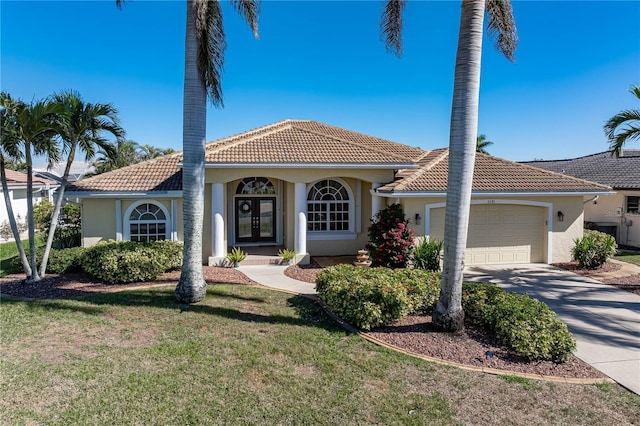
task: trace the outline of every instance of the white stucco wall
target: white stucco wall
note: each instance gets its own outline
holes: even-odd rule
[[[584,213],[584,218],[586,222],[592,222],[604,226],[615,226],[617,230],[616,237],[618,243],[631,246],[640,247],[640,215],[625,212],[625,201],[627,196],[640,196],[640,191],[622,190],[618,190],[615,195],[601,196],[597,199],[596,203],[589,201],[592,197],[585,198]],[[630,223],[629,227],[626,223]]]

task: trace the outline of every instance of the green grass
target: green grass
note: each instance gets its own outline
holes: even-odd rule
[[[638,265],[640,265],[640,253],[636,252],[627,251],[623,251],[614,256],[615,259],[626,262],[631,263]]]
[[[19,301],[3,299],[0,311],[0,370],[0,416],[5,424],[90,425],[241,424],[302,424],[325,425],[388,424],[428,425],[477,423],[482,418],[493,423],[534,424],[546,418],[558,424],[580,424],[585,418],[598,424],[629,424],[640,418],[640,399],[616,386],[584,386],[552,384],[468,372],[415,359],[372,344],[335,326],[314,303],[304,298],[248,286],[218,285],[209,287],[207,297],[202,303],[186,308],[174,302],[173,287],[92,296],[82,300]]]
[[[13,264],[12,259],[18,256],[18,249],[16,244],[13,240],[9,242],[0,243],[0,277],[10,274],[23,272],[21,268],[16,268]],[[36,247],[41,247],[45,245],[45,241],[42,234],[36,233]],[[24,239],[22,242],[25,252],[29,250],[29,243],[28,239]]]

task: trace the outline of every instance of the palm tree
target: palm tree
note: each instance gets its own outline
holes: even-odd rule
[[[476,152],[485,154],[489,154],[486,150],[487,146],[493,145],[493,142],[491,141],[486,140],[486,136],[483,134],[477,136],[476,145]]]
[[[142,157],[140,145],[136,142],[132,140],[128,140],[118,139],[115,145],[111,144],[104,148],[99,149],[96,155],[96,159],[91,163],[95,170],[91,175],[96,175],[104,173],[134,164],[142,161]]]
[[[187,0],[185,51],[185,68],[183,102],[183,207],[184,253],[180,278],[175,291],[175,296],[181,303],[195,303],[201,301],[206,293],[206,283],[204,279],[202,267],[202,234],[204,211],[204,165],[206,130],[206,102],[208,96],[216,108],[223,106],[221,78],[226,45],[220,3],[215,0]],[[255,37],[258,38],[258,26],[259,0],[232,0],[231,2],[236,10],[249,24]],[[116,0],[117,4],[121,6],[122,0]]]
[[[119,139],[124,137],[125,133],[118,123],[117,111],[111,104],[91,103],[85,103],[77,91],[64,91],[55,95],[51,101],[60,105],[62,110],[57,119],[57,133],[63,144],[63,153],[67,155],[66,165],[62,177],[62,182],[56,193],[56,199],[44,252],[39,271],[41,278],[45,275],[46,268],[50,251],[52,245],[69,173],[77,151],[82,151],[88,161],[95,156],[97,147],[105,152],[112,152],[112,147],[108,140],[102,137],[103,132],[109,133]]]
[[[2,127],[11,127],[6,143],[3,134],[3,147],[15,157],[17,149],[21,151],[24,155],[27,171],[27,211],[28,233],[30,253],[30,263],[29,268],[24,268],[29,281],[39,281],[41,277],[38,273],[37,265],[35,239],[35,227],[33,211],[33,184],[32,155],[45,155],[50,164],[59,159],[59,151],[54,139],[56,132],[56,115],[62,111],[59,104],[47,101],[35,101],[29,104],[19,101],[12,101],[10,95],[2,93],[3,102],[11,107],[4,109],[10,117]],[[3,166],[3,188],[6,189],[6,178]],[[22,259],[24,267],[25,259]]]
[[[16,130],[15,115],[19,106],[19,101],[14,100],[7,92],[0,93],[0,131],[2,135],[0,149],[0,179],[2,186],[4,199],[7,211],[9,221],[13,236],[17,246],[21,262],[26,275],[31,277],[31,268],[21,241],[12,203],[10,198],[5,170],[7,161],[19,163],[24,156],[19,148],[19,141],[17,137]]]
[[[166,148],[166,149],[155,147],[146,143],[141,149],[140,161],[145,161],[169,154],[176,152],[171,148]]]
[[[447,200],[445,214],[444,247],[444,258],[440,297],[432,319],[435,326],[446,331],[461,331],[464,326],[464,314],[461,303],[464,253],[466,245],[477,133],[481,53],[485,12],[488,17],[488,33],[497,35],[496,48],[512,61],[517,42],[517,35],[510,0],[463,0],[462,5],[458,44],[454,77],[454,89],[451,114]],[[401,52],[402,14],[406,0],[388,0],[382,18],[381,29],[388,49],[399,56]]]
[[[607,121],[604,127],[605,134],[609,140],[610,145],[609,149],[615,157],[619,157],[624,144],[629,140],[636,140],[640,139],[640,110],[636,109],[628,109],[620,112]],[[640,101],[640,86],[636,85],[632,85],[629,91]]]

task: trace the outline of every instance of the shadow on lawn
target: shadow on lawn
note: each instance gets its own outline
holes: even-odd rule
[[[223,306],[212,306],[218,300],[236,300],[261,304],[269,303],[268,297],[247,296],[224,290],[213,288],[210,285],[204,302],[190,305],[177,302],[173,294],[173,288],[160,287],[134,290],[112,293],[106,293],[69,297],[64,299],[36,300],[3,299],[2,302],[5,306],[18,303],[26,305],[28,309],[33,310],[37,309],[50,311],[59,310],[75,311],[90,315],[98,315],[107,313],[110,306],[127,307],[143,307],[167,309],[173,311],[177,311],[185,315],[208,315],[246,322],[272,324],[281,324],[323,328],[330,331],[343,330],[329,318],[318,304],[314,301],[302,296],[292,296],[287,299],[287,304],[295,310],[295,316],[256,313]]]

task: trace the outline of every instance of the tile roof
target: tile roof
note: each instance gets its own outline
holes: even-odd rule
[[[612,157],[611,152],[603,152],[578,158],[561,160],[522,162],[525,164],[592,181],[611,186],[615,189],[640,189],[640,149],[624,149],[620,158]]]
[[[378,190],[390,192],[446,192],[449,149],[428,151],[313,121],[301,120],[285,120],[280,122],[217,140],[206,145],[205,159],[208,164],[216,165],[225,164],[235,166],[262,164],[305,165],[330,164],[360,166],[371,165],[383,167],[397,167],[396,179]],[[605,191],[611,189],[605,186],[485,155],[476,156],[476,169],[474,175],[474,191],[496,192]],[[67,192],[140,192],[182,190],[182,171],[178,166],[182,161],[182,153],[175,153],[76,182],[68,188]]]
[[[5,169],[8,187],[21,187],[26,185],[27,181],[27,174],[22,172]],[[34,186],[47,185],[58,186],[57,182],[37,176],[33,176],[33,180],[32,181]]]
[[[521,193],[576,192],[587,192],[610,191],[609,187],[584,180],[513,162],[489,155],[477,153],[476,157],[472,189],[474,193],[490,192]],[[377,189],[381,192],[407,193],[418,192],[444,193],[447,189],[449,150],[445,148],[431,151],[419,162],[420,166],[417,170],[406,170],[398,173],[397,179],[393,182]]]
[[[309,120],[285,120],[274,124],[223,139],[207,145],[205,157],[206,162],[216,164],[223,163],[246,164],[298,164],[302,163],[315,164],[374,164],[378,165],[393,164],[410,164],[424,152],[420,149]]]

